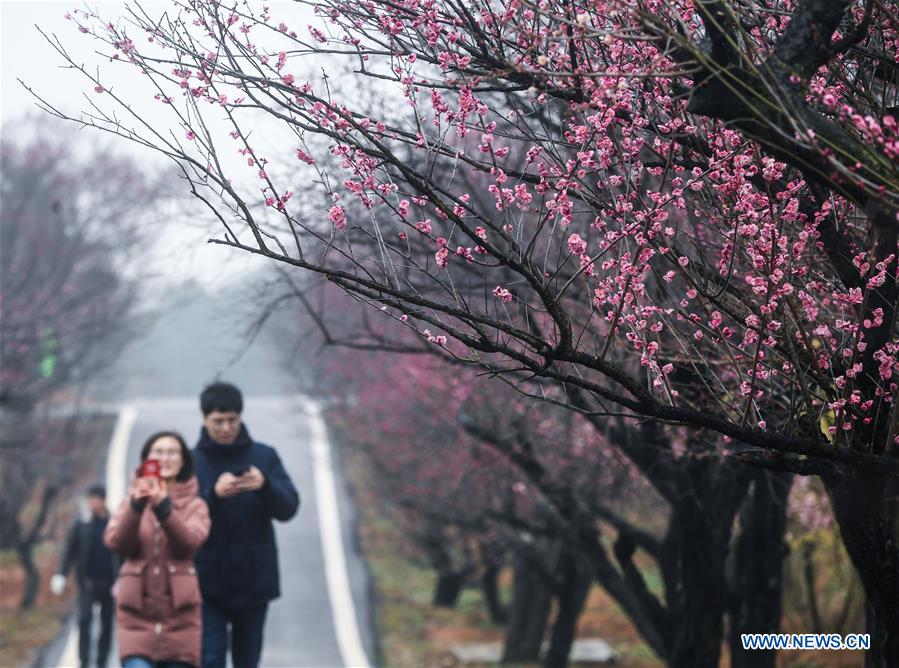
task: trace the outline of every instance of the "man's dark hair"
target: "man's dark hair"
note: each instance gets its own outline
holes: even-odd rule
[[[106,491],[104,486],[99,484],[93,484],[87,491],[87,497],[98,497],[104,499],[106,498]]]
[[[207,386],[200,395],[200,405],[203,416],[207,416],[211,413],[216,411],[225,413],[230,412],[242,413],[243,405],[243,400],[240,390],[235,386],[229,383],[220,382],[216,382]]]
[[[184,482],[188,480],[192,477],[194,470],[193,459],[184,439],[178,432],[170,431],[161,431],[153,434],[147,439],[142,448],[140,455],[141,463],[147,459],[152,446],[156,441],[162,438],[167,437],[173,438],[179,443],[182,459],[182,465],[180,470],[175,478],[176,482]]]

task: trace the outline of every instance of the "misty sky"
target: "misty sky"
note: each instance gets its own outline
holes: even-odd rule
[[[202,385],[222,373],[252,393],[279,392],[274,370],[282,365],[279,349],[251,349],[241,358],[235,357],[243,348],[246,323],[239,303],[246,299],[247,281],[232,289],[243,275],[259,276],[258,270],[273,263],[248,254],[205,242],[212,236],[222,237],[219,222],[199,222],[186,187],[176,180],[172,188],[181,188],[185,204],[169,203],[158,214],[159,221],[169,221],[161,231],[147,261],[156,277],[145,294],[155,314],[107,376],[110,397],[192,394]],[[19,79],[63,113],[77,117],[98,94],[81,73],[64,67],[64,61],[35,27],[35,23],[49,36],[56,35],[76,61],[103,66],[102,80],[107,89],[128,100],[152,126],[171,127],[166,107],[154,102],[146,79],[135,75],[134,69],[117,68],[124,76],[116,78],[116,70],[94,52],[98,42],[78,32],[75,22],[65,19],[66,12],[86,5],[75,2],[11,2],[0,0],[0,111],[3,124],[31,114],[38,119],[61,123],[36,107],[34,97],[19,83]],[[148,169],[161,169],[172,164],[155,152],[97,130],[81,128],[72,122],[63,124],[63,137],[70,137],[75,147],[105,142],[115,150],[131,156]],[[301,25],[313,20],[306,9],[288,2],[273,2],[272,7]],[[116,21],[125,11],[126,2],[92,2],[87,6],[98,9],[104,20]],[[149,14],[155,15],[172,6],[171,2],[141,2]],[[265,127],[269,142],[279,141],[280,123]],[[189,286],[173,290],[193,278],[207,288],[201,291]],[[215,289],[228,284],[228,291]],[[222,156],[223,161],[238,158]]]
[[[81,74],[65,67],[61,57],[38,31],[36,24],[49,36],[57,36],[77,62],[105,64],[94,52],[96,42],[79,33],[74,23],[65,19],[66,11],[86,5],[76,2],[0,1],[0,27],[2,51],[0,58],[0,114],[3,122],[31,113],[39,117],[47,116],[36,108],[34,97],[18,82],[20,78],[39,95],[65,113],[76,116],[87,107],[87,99],[95,92]],[[206,243],[207,238],[221,235],[221,228],[210,221],[209,225],[198,224],[195,216],[187,219],[175,212],[166,211],[166,218],[172,218],[153,249],[150,262],[165,284],[178,283],[192,277],[210,288],[263,266],[263,261],[247,254]],[[153,105],[144,81],[130,73],[114,79],[115,70],[104,68],[104,83],[124,98],[135,101],[142,115],[155,125],[169,127],[160,105]],[[144,165],[161,167],[169,163],[153,152],[117,138],[89,129],[80,129],[72,122],[71,129],[73,141],[107,141],[117,150],[133,156]],[[88,2],[89,7],[98,9],[104,19],[114,20],[124,13],[126,2]],[[270,3],[282,12],[293,12],[297,20],[311,20],[304,10],[286,2]],[[170,7],[171,3],[154,1],[140,3],[151,15]]]

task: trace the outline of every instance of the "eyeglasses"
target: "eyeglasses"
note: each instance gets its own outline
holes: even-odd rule
[[[154,449],[149,452],[148,458],[156,459],[169,458],[181,458],[181,448],[165,449]]]

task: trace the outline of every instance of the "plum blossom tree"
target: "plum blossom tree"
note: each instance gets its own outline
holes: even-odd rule
[[[324,0],[311,4],[324,23],[301,30],[245,4],[186,2],[157,21],[135,6],[126,21],[111,23],[85,12],[71,15],[81,31],[105,44],[112,63],[140,70],[184,133],[166,135],[104,84],[101,73],[68,59],[96,89],[96,105],[79,120],[156,148],[180,163],[194,191],[222,221],[223,243],[320,275],[415,330],[426,343],[494,373],[528,378],[565,391],[565,403],[598,423],[616,417],[682,425],[692,431],[686,446],[695,454],[728,454],[760,467],[822,477],[843,539],[866,591],[875,665],[899,662],[899,555],[887,491],[897,480],[897,214],[899,203],[896,5],[878,0],[773,0],[769,2],[618,0],[470,3],[430,0],[348,2]],[[306,80],[295,70],[302,57],[343,56],[355,66],[354,79],[374,81],[407,112],[375,115],[327,78]],[[688,474],[668,439],[621,439],[621,449],[660,490]],[[293,138],[289,151],[263,150],[252,129],[265,125]],[[236,149],[260,185],[242,185],[220,157]],[[295,197],[295,165],[309,168],[302,198]],[[645,601],[652,614],[677,614],[658,602]],[[327,197],[327,220],[309,207]],[[228,124],[223,136],[213,118]]]

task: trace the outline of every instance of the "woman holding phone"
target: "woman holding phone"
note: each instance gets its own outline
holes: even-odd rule
[[[199,496],[191,455],[182,437],[173,431],[155,433],[146,441],[141,452],[141,465],[132,480],[128,495],[110,519],[104,535],[105,544],[124,558],[117,585],[117,640],[123,668],[184,668],[200,666],[201,620],[201,597],[192,558],[209,534],[210,520],[207,505]]]

